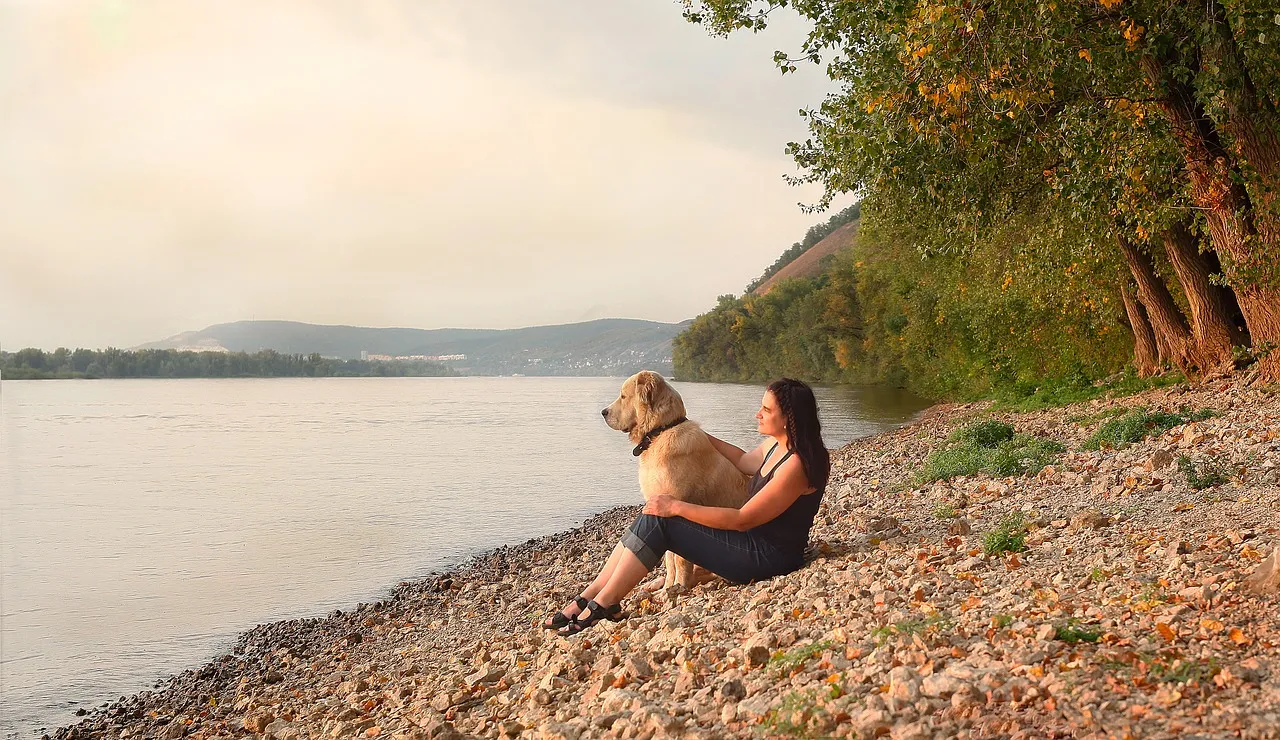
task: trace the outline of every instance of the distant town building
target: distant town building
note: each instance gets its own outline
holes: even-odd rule
[[[361,351],[360,356],[360,360],[371,361],[424,361],[437,362],[467,360],[467,354],[429,355],[404,355],[394,356],[382,354],[373,354],[366,351]]]

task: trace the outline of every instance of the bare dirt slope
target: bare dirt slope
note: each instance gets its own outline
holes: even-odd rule
[[[856,220],[840,227],[769,278],[753,291],[753,295],[764,295],[779,281],[791,278],[816,276],[820,270],[820,261],[825,257],[851,246],[856,238],[858,229],[858,222]]]

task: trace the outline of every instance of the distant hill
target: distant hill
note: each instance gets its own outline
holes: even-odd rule
[[[813,277],[821,273],[824,266],[822,259],[843,249],[852,247],[856,239],[858,228],[858,220],[842,225],[823,239],[806,250],[772,275],[754,289],[751,294],[763,295],[781,280],[800,277]]]
[[[744,295],[758,293],[758,288],[776,274],[841,227],[860,218],[861,212],[861,202],[859,201],[832,215],[826,222],[814,225],[808,229],[804,237],[781,254],[761,275],[746,286]]]
[[[627,375],[645,368],[668,374],[672,372],[671,339],[689,324],[673,324],[631,319],[602,319],[581,323],[502,330],[490,329],[453,329],[375,328],[280,321],[243,321],[216,325],[139,346],[133,349],[197,349],[205,351],[255,352],[267,349],[290,354],[312,354],[344,359],[360,359],[362,354],[398,356],[432,356],[465,355],[465,359],[449,360],[444,363],[463,373],[485,375]]]

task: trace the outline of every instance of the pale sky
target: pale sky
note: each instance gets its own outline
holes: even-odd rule
[[[718,294],[737,293],[825,214],[803,214],[796,203],[817,201],[821,191],[785,185],[783,176],[797,172],[783,146],[806,135],[798,108],[819,103],[829,84],[817,68],[782,77],[771,60],[774,49],[797,50],[804,31],[797,22],[783,22],[765,34],[716,39],[683,20],[676,0],[0,0],[0,346],[130,346],[216,323],[255,318],[375,326],[504,328],[618,316],[676,322],[710,310]]]

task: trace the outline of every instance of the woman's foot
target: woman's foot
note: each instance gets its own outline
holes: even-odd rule
[[[592,602],[584,596],[578,596],[561,610],[554,614],[542,623],[543,629],[554,630],[560,630],[572,624],[580,613]]]
[[[594,625],[598,622],[605,619],[616,622],[622,620],[622,612],[620,604],[605,606],[592,600],[574,620],[558,632],[563,635],[571,635],[576,634]]]

